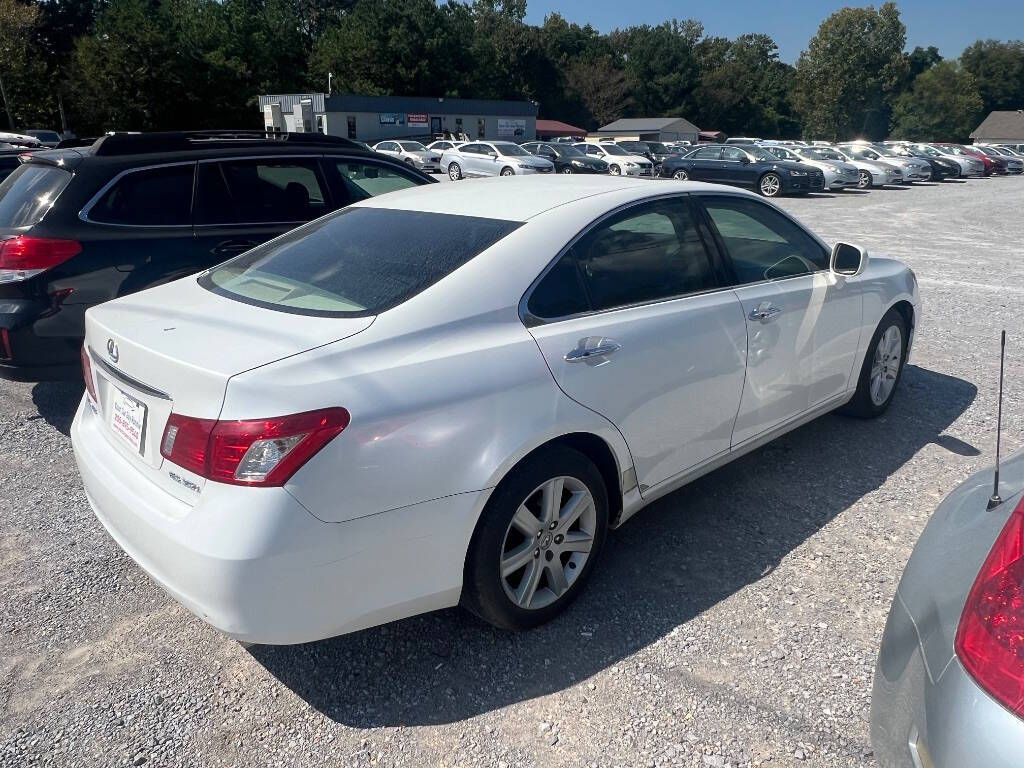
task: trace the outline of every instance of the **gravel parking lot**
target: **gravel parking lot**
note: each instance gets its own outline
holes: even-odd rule
[[[76,473],[68,431],[81,386],[0,382],[0,685],[0,765],[316,766],[873,766],[868,725],[873,666],[888,606],[909,552],[937,502],[969,473],[992,462],[999,328],[1008,330],[1005,443],[1011,450],[1022,443],[1024,382],[1024,262],[1021,258],[1023,178],[996,178],[781,200],[781,204],[829,240],[847,239],[905,260],[918,274],[926,311],[897,401],[884,418],[867,423],[828,415],[661,500],[613,534],[587,593],[564,616],[533,632],[513,636],[488,627],[460,610],[449,610],[301,647],[247,647],[219,635],[169,599],[109,538],[90,510]]]

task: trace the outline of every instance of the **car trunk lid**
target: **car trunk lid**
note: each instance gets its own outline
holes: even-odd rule
[[[232,376],[358,333],[371,325],[374,317],[344,318],[319,318],[254,307],[206,291],[191,277],[91,308],[86,315],[86,346],[91,360],[98,401],[94,406],[103,423],[103,436],[131,463],[182,500],[192,504],[206,481],[165,461],[159,447],[170,412],[205,419],[216,419],[220,413],[227,384]],[[253,414],[258,417],[282,414]]]

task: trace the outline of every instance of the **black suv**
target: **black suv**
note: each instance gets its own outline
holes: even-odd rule
[[[78,377],[85,310],[104,301],[199,272],[322,215],[380,193],[435,182],[424,174],[346,139],[318,134],[266,134],[259,132],[108,134],[86,148],[45,150],[23,155],[19,167],[0,184],[0,378],[36,381]]]

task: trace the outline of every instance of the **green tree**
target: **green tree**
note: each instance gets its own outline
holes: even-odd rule
[[[916,46],[912,52],[907,55],[907,70],[908,84],[912,84],[918,75],[934,66],[943,60],[937,47],[933,46],[926,48]]]
[[[886,2],[876,10],[872,5],[865,8],[844,8],[829,16],[821,25],[805,51],[801,53],[796,66],[794,101],[803,120],[805,136],[837,140],[863,134],[870,138],[882,138],[887,132],[892,101],[900,85],[904,82],[908,64],[903,52],[907,33],[894,2]]]
[[[719,37],[702,41],[701,62],[702,73],[697,102],[699,106],[694,119],[702,127],[717,129],[733,134],[754,135],[767,138],[793,135],[798,129],[790,99],[793,68],[779,61],[777,47],[773,39],[766,35],[743,35],[732,42]]]
[[[47,105],[39,99],[39,84],[45,81],[45,70],[42,60],[33,54],[32,43],[38,20],[38,8],[15,0],[0,0],[0,106],[3,116],[0,120],[9,129],[34,127],[47,117]]]
[[[983,109],[986,113],[992,110],[1014,110],[1024,106],[1024,41],[1001,42],[994,40],[979,40],[964,50],[961,56],[960,61],[966,71],[972,74],[975,79],[983,101]]]
[[[700,78],[697,46],[703,34],[702,24],[693,20],[671,20],[656,26],[641,25],[613,31],[609,37],[615,55],[625,73],[633,103],[632,114],[645,117],[670,116],[684,116],[693,111],[696,101],[695,94]]]
[[[630,110],[632,103],[629,85],[624,72],[616,66],[609,54],[591,59],[578,60],[569,64],[567,75],[567,89],[585,108],[587,116],[581,127],[592,129],[611,122],[621,117]]]
[[[973,75],[953,61],[942,61],[920,74],[915,80],[910,90],[902,94],[896,102],[893,113],[892,138],[922,141],[967,141],[969,134],[977,124],[983,108],[983,102]]]

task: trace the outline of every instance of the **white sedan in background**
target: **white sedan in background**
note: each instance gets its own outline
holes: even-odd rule
[[[610,175],[654,177],[654,167],[652,162],[644,156],[634,155],[622,147],[610,142],[597,143],[581,142],[573,145],[578,149],[591,157],[603,160],[608,163]]]
[[[427,145],[427,149],[440,155],[446,150],[454,148],[466,143],[468,142],[454,140],[437,140]]]
[[[508,141],[479,141],[461,144],[442,153],[440,165],[442,170],[446,171],[451,180],[456,181],[469,177],[508,176],[534,174],[554,174],[554,166],[551,161],[534,155],[519,145]]]
[[[374,151],[390,156],[403,161],[417,169],[429,172],[438,172],[440,168],[439,161],[442,154],[430,150],[418,141],[405,140],[381,141],[373,146]]]
[[[420,187],[372,198],[300,227],[206,272],[90,308],[82,357],[87,390],[72,424],[73,446],[90,505],[118,544],[177,600],[215,628],[247,641],[278,644],[316,640],[459,603],[499,627],[522,630],[553,618],[581,592],[597,562],[606,534],[656,498],[814,418],[840,407],[862,418],[882,414],[894,398],[920,311],[916,279],[904,264],[843,243],[831,248],[779,208],[744,191],[690,182],[663,183],[580,175]]]

